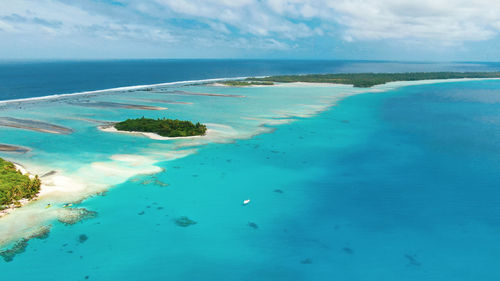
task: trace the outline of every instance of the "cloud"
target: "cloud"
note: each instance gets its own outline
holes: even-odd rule
[[[392,39],[412,41],[434,41],[446,44],[454,44],[469,41],[487,40],[496,37],[500,30],[500,2],[481,0],[422,0],[418,2],[411,0],[263,0],[154,0],[155,4],[166,13],[178,17],[184,17],[204,21],[212,25],[220,24],[234,28],[241,33],[261,37],[271,37],[277,40],[298,40],[312,36],[339,35],[346,41],[359,41]]]
[[[338,16],[336,22],[346,27],[344,34],[349,40],[371,40],[394,39],[427,40],[437,40],[444,43],[460,43],[466,41],[488,40],[497,35],[500,30],[500,3],[479,0],[473,1],[451,0],[422,0],[417,2],[405,0],[387,0],[367,1],[363,0],[347,1],[343,0],[330,5]]]
[[[166,11],[171,11],[177,16],[189,18],[207,22],[211,24],[217,23],[232,27],[238,30],[240,33],[254,36],[292,39],[307,37],[315,34],[315,30],[306,24],[300,21],[296,21],[295,17],[289,18],[278,10],[276,4],[252,0],[207,0],[203,1],[177,0],[156,0],[156,3]]]
[[[159,46],[176,46],[180,48],[199,45],[203,47],[229,46],[246,50],[251,49],[287,50],[302,46],[314,46],[310,42],[315,38],[326,38],[331,41],[357,43],[390,40],[411,44],[418,43],[420,47],[430,44],[445,45],[459,45],[465,42],[490,40],[497,37],[500,30],[500,2],[481,0],[421,0],[417,2],[413,0],[207,0],[86,0],[74,1],[52,0],[0,0],[0,36],[14,35],[28,37],[32,36],[61,39],[82,40],[90,38],[108,41],[137,41]]]
[[[30,36],[52,36],[56,37],[73,36],[85,36],[92,37],[96,36],[107,39],[128,38],[155,40],[172,41],[173,37],[169,34],[168,30],[148,25],[141,24],[140,22],[130,22],[110,16],[105,13],[97,13],[83,9],[80,7],[53,0],[42,0],[34,1],[26,0],[10,1],[0,0],[0,26],[6,33]]]

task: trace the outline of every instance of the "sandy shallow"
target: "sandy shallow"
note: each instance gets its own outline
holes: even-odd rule
[[[41,121],[35,120],[25,119],[21,119],[9,117],[0,117],[0,126],[10,127],[15,128],[40,132],[46,133],[57,134],[69,134],[74,133],[72,129],[57,125]]]
[[[79,202],[84,199],[106,191],[112,186],[124,182],[132,176],[139,174],[155,174],[163,170],[153,164],[159,161],[160,157],[148,157],[137,155],[113,155],[107,161],[94,162],[71,173],[60,171],[49,171],[43,167],[15,165],[24,174],[36,174],[45,175],[41,178],[42,184],[38,196],[33,200],[21,200],[22,207],[14,208],[9,208],[0,212],[0,247],[29,236],[36,232],[38,228],[53,220],[67,221],[69,216],[74,217],[73,208],[63,208],[63,204]],[[182,155],[176,155],[176,158],[189,155],[190,151]],[[162,160],[169,160],[165,155],[161,155]]]
[[[0,248],[20,239],[31,236],[50,221],[57,220],[64,222],[73,220],[82,211],[75,211],[71,208],[62,208],[66,203],[77,203],[89,197],[101,194],[110,188],[126,181],[132,177],[139,175],[155,174],[165,171],[155,163],[182,158],[197,152],[193,147],[215,142],[223,143],[231,141],[237,138],[252,137],[240,134],[230,126],[219,124],[207,124],[211,129],[207,130],[207,134],[203,136],[186,137],[168,150],[162,148],[145,150],[144,154],[120,154],[110,155],[108,159],[91,163],[71,172],[65,171],[56,171],[50,167],[42,167],[29,163],[17,164],[16,167],[25,174],[40,175],[42,183],[40,192],[34,200],[22,200],[22,207],[8,208],[0,213]],[[138,134],[153,139],[166,140],[179,139],[181,138],[166,138],[152,134],[146,134]],[[109,132],[122,133],[113,128]],[[139,135],[132,132],[125,132],[125,134]]]
[[[14,146],[6,144],[1,144],[0,142],[0,151],[9,152],[26,153],[30,151],[30,148],[19,146]]]
[[[144,132],[134,131],[122,131],[118,130],[113,126],[115,125],[103,125],[98,127],[99,130],[104,132],[117,133],[135,135],[140,135],[155,140],[165,140],[186,139],[194,139],[204,137],[208,135],[213,133],[213,130],[207,129],[206,135],[202,136],[198,136],[178,137],[164,137],[159,135],[155,133]]]

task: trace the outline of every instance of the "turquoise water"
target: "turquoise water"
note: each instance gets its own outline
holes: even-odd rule
[[[112,188],[103,196],[95,196],[77,205],[98,212],[98,217],[67,226],[51,219],[52,229],[49,238],[31,240],[25,252],[16,256],[12,262],[0,262],[2,276],[16,276],[16,280],[379,280],[498,280],[500,251],[499,171],[500,81],[473,81],[410,86],[382,92],[361,94],[346,98],[327,111],[320,112],[324,105],[334,102],[342,93],[358,91],[348,87],[295,87],[231,88],[197,86],[180,88],[190,92],[246,95],[242,98],[178,95],[167,98],[194,104],[167,104],[169,110],[152,112],[118,109],[99,109],[66,104],[53,111],[53,102],[25,105],[25,110],[5,109],[20,118],[37,115],[40,119],[73,128],[75,133],[67,136],[46,134],[1,127],[2,142],[30,147],[33,151],[24,155],[1,154],[38,169],[51,157],[51,165],[68,173],[81,174],[82,167],[116,154],[140,154],[146,157],[174,149],[179,150],[177,141],[155,141],[142,137],[100,132],[93,123],[67,118],[76,116],[102,120],[114,120],[132,114],[155,117],[164,114],[230,126],[232,134],[222,136],[232,142],[202,144],[185,141],[197,152],[181,159],[165,161],[155,155],[156,165],[166,170],[153,175],[138,175]],[[92,100],[110,100],[118,102],[149,98],[157,93],[138,93],[93,97]],[[176,225],[174,221],[184,215],[197,222],[187,228]],[[261,125],[294,116],[291,124]],[[145,184],[144,180],[158,180],[169,185]],[[252,203],[242,206],[242,200],[250,198]],[[82,233],[89,238],[83,242],[78,241]]]

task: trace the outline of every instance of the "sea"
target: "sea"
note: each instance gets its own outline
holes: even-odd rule
[[[231,87],[204,82],[208,79],[247,77],[286,74],[375,72],[500,71],[500,63],[458,62],[440,63],[364,61],[236,60],[135,60],[123,61],[0,61],[0,144],[26,148],[15,152],[0,151],[0,156],[42,176],[47,191],[39,199],[0,218],[0,272],[4,280],[268,280],[411,281],[415,280],[500,281],[500,80],[468,80],[397,82],[366,89],[343,85],[281,84],[273,86]],[[204,123],[209,129],[206,137],[168,140],[151,139],[142,135],[107,132],[98,128],[114,122],[138,117],[171,118]],[[41,229],[48,230],[42,235],[34,235]]]

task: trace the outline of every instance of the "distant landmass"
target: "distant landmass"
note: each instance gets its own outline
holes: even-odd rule
[[[249,78],[245,79],[250,83],[265,82],[273,82],[286,83],[296,82],[325,83],[348,84],[358,87],[362,87],[365,88],[390,82],[403,81],[433,80],[440,79],[452,79],[475,78],[500,78],[500,72],[410,72],[406,73],[359,73],[337,74],[319,74],[297,75],[288,75],[272,76],[260,78]]]

